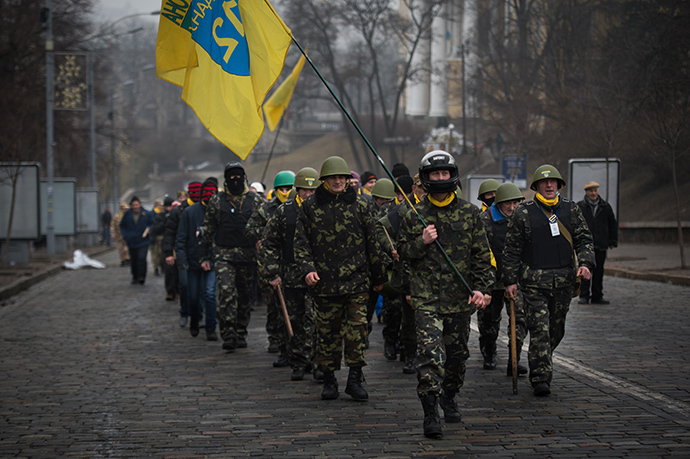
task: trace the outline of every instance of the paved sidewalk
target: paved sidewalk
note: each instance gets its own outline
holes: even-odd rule
[[[320,400],[321,386],[312,380],[290,382],[290,370],[271,368],[276,355],[266,353],[265,308],[256,308],[250,323],[249,348],[226,355],[218,343],[192,337],[177,324],[177,306],[164,300],[162,278],[149,276],[145,286],[129,286],[129,269],[117,267],[117,253],[111,251],[97,258],[109,266],[103,270],[63,271],[13,298],[12,303],[0,310],[0,415],[0,457],[52,458],[57,457],[151,457],[174,458],[290,457],[376,458],[443,457],[690,457],[690,381],[687,376],[690,343],[687,287],[607,277],[604,285],[611,306],[571,305],[566,336],[556,353],[552,396],[535,398],[526,379],[520,377],[519,394],[513,395],[511,381],[505,374],[507,351],[499,353],[499,371],[482,370],[476,328],[472,332],[466,382],[458,397],[464,422],[444,425],[444,439],[431,441],[422,436],[422,410],[415,394],[415,377],[401,374],[402,363],[385,361],[382,354],[381,324],[375,324],[365,371],[370,401],[357,404],[343,393],[346,369],[339,373],[341,397],[333,402]]]
[[[627,244],[623,243],[618,247],[608,251],[605,266],[605,274],[609,275],[634,279],[647,280],[690,286],[690,269],[682,270],[679,244]],[[690,267],[690,246],[685,246],[684,251],[686,262]]]

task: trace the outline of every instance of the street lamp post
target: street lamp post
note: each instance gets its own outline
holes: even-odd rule
[[[89,181],[91,187],[97,187],[96,148],[95,115],[95,105],[94,56],[92,50],[88,56],[88,85],[90,105],[89,109],[90,123],[90,177]],[[113,31],[113,37],[135,33],[143,29],[141,27],[130,30],[122,34],[114,34],[114,26],[118,23],[131,18],[143,16],[160,15],[160,10],[150,12],[130,14],[117,19],[108,25],[108,29]],[[111,159],[113,159],[113,197],[114,209],[118,208],[117,186],[115,181],[116,175],[114,157],[115,148],[111,143]],[[100,37],[104,34],[100,34],[97,36],[92,36],[85,40],[88,42]],[[113,102],[111,97],[111,115],[113,112]],[[112,128],[114,133],[114,124],[111,124]]]

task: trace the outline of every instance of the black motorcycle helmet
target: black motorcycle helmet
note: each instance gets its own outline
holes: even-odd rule
[[[435,150],[428,153],[422,158],[419,168],[419,174],[423,189],[428,193],[448,193],[456,190],[459,182],[459,174],[457,165],[455,160],[451,154],[442,150]],[[439,181],[433,181],[429,179],[429,173],[438,170],[449,170],[451,179]]]

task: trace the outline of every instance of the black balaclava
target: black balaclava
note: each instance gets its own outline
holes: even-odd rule
[[[487,198],[483,196],[479,199],[488,207],[486,208],[491,207],[495,200],[495,196],[491,197],[492,198]]]
[[[244,191],[245,183],[245,175],[244,170],[238,162],[236,167],[233,163],[233,165],[228,165],[231,167],[227,167],[224,173],[225,181],[225,187],[227,192],[234,195],[240,195]],[[229,178],[234,175],[239,175],[239,177],[232,179]]]

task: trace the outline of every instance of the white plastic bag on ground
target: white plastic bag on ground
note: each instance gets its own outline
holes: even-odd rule
[[[71,262],[66,262],[63,264],[64,268],[71,269],[79,269],[83,267],[91,267],[101,269],[105,268],[105,264],[99,261],[91,259],[87,256],[80,250],[75,250],[74,255],[74,260]]]

